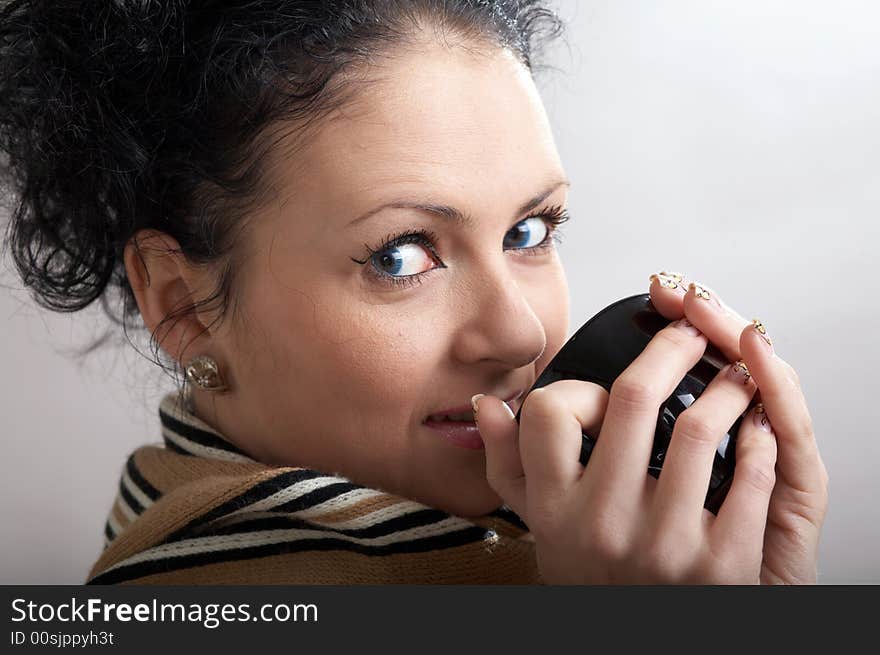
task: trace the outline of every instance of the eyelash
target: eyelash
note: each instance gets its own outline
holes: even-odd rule
[[[364,243],[368,253],[363,260],[351,258],[355,262],[362,265],[367,265],[375,254],[404,244],[415,243],[424,245],[440,263],[440,265],[423,272],[406,276],[395,276],[383,273],[370,266],[369,274],[381,282],[403,287],[410,287],[421,283],[421,278],[437,268],[446,268],[433,245],[437,240],[436,234],[430,230],[409,230],[389,235],[382,240],[382,245],[375,249]],[[568,211],[559,205],[546,207],[519,220],[516,225],[532,218],[544,218],[549,227],[548,232],[541,244],[527,248],[512,248],[509,250],[518,251],[527,256],[539,255],[552,246],[551,242],[561,243],[561,234],[558,230],[559,226],[570,219]]]

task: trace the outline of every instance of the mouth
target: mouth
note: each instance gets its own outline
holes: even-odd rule
[[[426,417],[423,422],[428,423],[474,423],[474,414],[472,406],[468,405],[444,410]],[[504,399],[515,415],[519,408],[525,389],[521,389]]]
[[[469,449],[483,449],[484,445],[475,421],[472,408],[469,404],[467,407],[452,408],[430,415],[423,420],[423,424],[427,427],[438,433],[452,444]],[[526,389],[522,389],[508,397],[505,401],[511,408],[515,415],[518,410]]]

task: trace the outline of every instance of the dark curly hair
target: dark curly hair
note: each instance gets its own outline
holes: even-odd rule
[[[201,307],[213,306],[221,319],[229,307],[241,248],[236,245],[246,217],[266,200],[266,155],[284,137],[305,138],[306,128],[346,99],[357,85],[339,81],[353,65],[367,64],[428,26],[441,38],[450,34],[478,44],[509,48],[531,72],[536,49],[563,31],[556,12],[536,0],[11,0],[0,7],[0,155],[0,182],[10,194],[6,242],[20,276],[38,304],[55,311],[76,312],[99,300],[112,321],[126,329],[142,325],[123,261],[124,247],[140,229],[151,228],[171,235],[190,262],[220,264],[216,291],[165,318],[161,324]],[[155,361],[160,364],[158,328],[150,338]]]

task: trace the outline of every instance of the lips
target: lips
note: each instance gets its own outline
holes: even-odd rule
[[[474,420],[472,405],[469,405],[446,409],[428,416],[423,422],[425,426],[448,443],[469,450],[481,450],[485,447],[477,425]],[[525,393],[524,389],[508,396],[505,400],[515,413],[521,403],[520,397]]]
[[[469,404],[446,409],[431,414],[423,421],[426,423],[442,423],[465,424],[474,422],[474,418],[472,405],[468,403]],[[518,409],[519,401],[525,390],[521,388],[503,400],[510,406],[515,414]]]

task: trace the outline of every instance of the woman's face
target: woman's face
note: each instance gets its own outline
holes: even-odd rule
[[[541,101],[528,71],[507,50],[477,54],[437,45],[400,55],[381,69],[381,80],[364,87],[353,101],[327,119],[305,145],[275,168],[274,204],[251,220],[247,236],[247,261],[239,279],[237,316],[211,335],[208,352],[220,362],[232,391],[218,396],[196,391],[197,414],[261,461],[313,468],[333,473],[464,516],[480,515],[502,504],[486,482],[484,453],[473,429],[458,440],[451,431],[425,424],[428,417],[452,408],[470,408],[471,395],[485,392],[507,400],[527,390],[564,342],[568,331],[568,291],[565,275],[549,232],[548,207],[566,207],[567,183]],[[516,412],[522,397],[509,403]],[[389,245],[390,237],[410,235]]]

